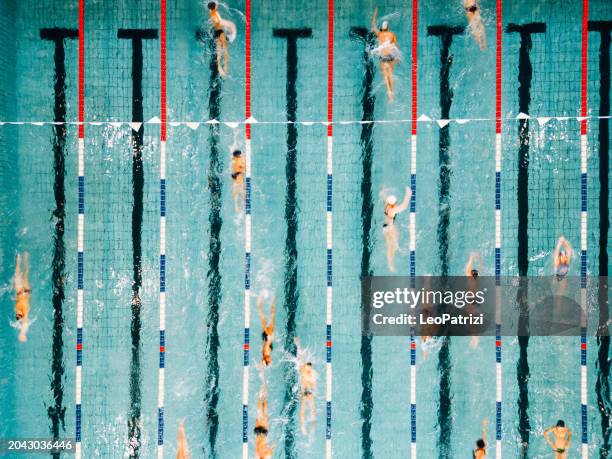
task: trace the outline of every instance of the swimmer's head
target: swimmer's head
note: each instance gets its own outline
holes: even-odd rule
[[[233,152],[233,156],[236,157],[237,157],[241,156],[242,152],[239,150],[234,150]]]
[[[389,21],[383,21],[381,26],[381,30],[386,31],[387,31],[389,27],[388,22]]]
[[[16,312],[15,317],[16,320],[21,320],[23,317],[23,313],[21,312]]]
[[[478,270],[476,269],[472,269],[471,272],[471,274],[473,278],[477,278],[479,274]]]
[[[393,206],[397,203],[397,197],[393,195],[387,197],[386,202],[388,205]]]
[[[207,7],[208,5],[208,9],[211,10],[211,11],[216,9],[217,7],[217,3],[213,1],[209,1]]]
[[[476,444],[477,448],[482,449],[486,447],[485,443],[483,439],[478,439],[476,442]]]
[[[312,362],[306,362],[307,367],[308,366],[312,366]]]
[[[559,427],[565,427],[565,424],[563,420],[558,420],[556,426]]]

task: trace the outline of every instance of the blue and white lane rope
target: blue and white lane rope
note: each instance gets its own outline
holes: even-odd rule
[[[326,458],[331,459],[332,455],[332,347],[332,312],[333,290],[333,263],[332,214],[332,210],[333,158],[333,138],[330,134],[327,139],[327,209],[326,213],[327,267],[326,310]]]
[[[251,275],[251,191],[252,187],[251,180],[251,148],[250,129],[248,129],[245,144],[245,270],[244,293],[244,333],[243,356],[243,395],[242,399],[243,421],[243,459],[248,459],[248,417],[249,395],[249,359],[250,325]]]
[[[158,385],[158,442],[157,451],[158,459],[163,459],[164,435],[164,409],[165,375],[165,320],[166,298],[166,140],[160,141],[160,254],[159,317],[159,362]]]
[[[582,310],[581,321],[580,354],[581,352],[581,425],[582,433],[581,437],[582,445],[582,459],[588,458],[588,433],[587,410],[588,405],[587,392],[587,348],[586,329],[587,325],[586,321],[587,301],[587,241],[588,241],[587,228],[587,134],[581,134],[581,258],[581,265],[580,269],[581,277],[581,306]]]
[[[84,227],[85,223],[84,206],[84,140],[81,136],[78,140],[78,207],[77,242],[77,328],[75,392],[76,410],[76,423],[75,456],[77,459],[81,459],[81,440],[82,418],[81,402],[82,390],[82,363],[83,333],[84,291]]]
[[[501,459],[502,455],[502,348],[501,325],[501,308],[502,300],[501,277],[501,168],[502,156],[501,133],[496,133],[495,174],[495,284],[496,304],[495,321],[496,325],[495,330],[495,350],[496,396],[496,440],[495,444],[496,458]]]

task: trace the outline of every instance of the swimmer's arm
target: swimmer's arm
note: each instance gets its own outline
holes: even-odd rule
[[[570,429],[568,428],[567,430],[568,434],[567,438],[566,449],[569,449],[570,443],[571,443],[572,433]]]
[[[399,51],[399,46],[396,35],[395,34],[394,32],[392,35],[392,42],[396,47]]]
[[[551,448],[555,449],[555,448],[550,439],[549,435],[552,429],[552,427],[548,427],[544,432],[543,435],[550,446]]]
[[[21,324],[20,328],[19,339],[21,342],[25,342],[27,339],[26,335],[29,328],[29,323],[28,314],[26,313],[21,320]]]
[[[404,198],[402,202],[397,208],[395,214],[402,212],[407,209],[408,206],[412,195],[412,191],[410,187],[406,187],[406,190]]]
[[[377,22],[376,22],[378,10],[376,6],[372,19],[371,26],[371,31],[377,34],[380,32],[380,31],[377,26]]]
[[[570,243],[564,237],[562,242],[566,252],[567,252],[568,259],[571,259],[572,255],[573,249]]]
[[[265,329],[266,325],[265,316],[263,312],[263,302],[260,296],[257,299],[257,306],[260,317],[262,324],[262,328]]]
[[[302,350],[300,344],[299,338],[297,336],[293,338],[296,345],[296,351],[298,356],[301,355]]]
[[[273,295],[271,302],[271,308],[270,321],[270,325],[272,326],[272,330],[274,328],[275,312],[275,298]]]
[[[487,421],[486,416],[483,420],[483,425],[482,438],[485,443],[485,447],[486,446],[488,445],[487,438],[487,432],[486,428],[487,424]]]
[[[472,267],[473,265],[474,255],[470,253],[470,257],[467,264],[465,268],[465,273],[467,277],[471,276]]]
[[[563,236],[561,236],[558,240],[558,241],[553,254],[553,259],[554,267],[557,268],[559,264],[558,259],[560,252],[561,247],[563,243]]]

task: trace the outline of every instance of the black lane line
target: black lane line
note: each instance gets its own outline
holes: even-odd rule
[[[64,325],[63,306],[65,297],[64,286],[65,262],[65,244],[64,240],[65,228],[65,154],[67,129],[65,124],[58,124],[53,126],[54,132],[53,148],[54,160],[54,188],[55,208],[53,212],[55,223],[54,248],[52,266],[52,278],[53,292],[52,301],[54,314],[53,323],[51,379],[51,389],[53,396],[53,405],[47,408],[47,413],[51,423],[51,434],[54,439],[59,439],[60,430],[65,431],[65,408],[63,404],[63,384],[65,367],[63,353],[63,329]],[[55,46],[54,55],[54,122],[66,122],[66,74],[64,40],[78,38],[78,29],[46,28],[40,30],[40,39],[53,41]],[[53,453],[51,457],[60,458],[60,453]]]
[[[297,40],[312,37],[312,31],[309,27],[298,29],[273,29],[273,37],[287,39],[287,71],[286,94],[287,130],[287,145],[286,174],[287,188],[285,204],[285,217],[287,228],[284,254],[285,258],[284,293],[287,316],[286,323],[285,350],[295,357],[296,349],[293,339],[296,334],[296,317],[299,299],[298,282],[298,252],[296,239],[298,230],[297,171],[297,144],[298,132],[295,122],[297,118],[297,93],[296,84],[298,76],[298,63]],[[286,385],[283,415],[287,420],[285,427],[285,439],[284,443],[285,457],[289,459],[296,457],[295,444],[295,413],[297,409],[296,396],[296,386],[297,380],[293,364],[287,363],[284,369]]]
[[[612,424],[612,405],[610,401],[610,386],[609,382],[610,370],[610,340],[608,323],[609,317],[607,275],[608,277],[608,257],[609,207],[609,118],[599,118],[599,182],[600,186],[599,207],[599,279],[598,302],[600,310],[599,319],[599,326],[597,334],[598,354],[596,365],[597,373],[595,390],[597,395],[597,404],[601,419],[602,443],[600,447],[600,458],[609,458],[612,450],[611,444]],[[604,117],[610,115],[610,57],[612,21],[589,21],[588,29],[600,33],[599,67],[600,75],[599,95],[600,99],[599,116]]]
[[[439,218],[437,227],[438,253],[440,265],[440,275],[445,277],[449,275],[448,260],[450,213],[450,183],[451,179],[450,156],[450,135],[449,124],[439,129],[439,191],[438,214]],[[452,367],[450,349],[450,338],[446,335],[442,340],[437,368],[440,376],[438,417],[439,435],[437,442],[439,458],[443,459],[452,458],[452,381],[451,377]],[[463,26],[454,26],[436,25],[427,27],[427,35],[440,37],[440,47],[439,102],[442,119],[449,119],[453,96],[453,92],[450,86],[450,71],[453,61],[453,56],[450,52],[453,36],[463,34],[465,29]]]
[[[132,341],[130,371],[130,401],[128,425],[128,431],[129,453],[131,458],[138,458],[141,439],[140,425],[141,409],[141,372],[140,365],[141,311],[142,305],[140,295],[140,291],[142,284],[142,239],[144,172],[142,158],[144,127],[144,123],[138,130],[132,129],[132,144],[133,164],[132,171],[133,193],[132,226],[133,261],[133,274],[131,312],[131,337]],[[155,39],[159,36],[157,29],[118,29],[118,39],[130,39],[132,46],[132,121],[143,123],[143,107],[142,80],[143,76],[143,55],[142,40],[147,39]]]
[[[528,385],[530,374],[528,358],[529,328],[529,317],[527,299],[527,281],[523,278],[520,282],[517,297],[520,312],[518,328],[519,356],[517,364],[517,380],[519,391],[519,396],[517,401],[519,418],[519,432],[522,444],[522,457],[526,457],[529,444],[529,438],[531,429],[529,415],[529,394]],[[518,247],[517,252],[519,276],[523,277],[527,276],[529,263],[528,248],[528,221],[529,207],[528,196],[529,148],[529,119],[520,119],[518,128],[519,142],[517,194],[518,210]],[[530,58],[530,52],[532,48],[532,33],[546,33],[546,25],[542,23],[508,24],[505,33],[520,33],[520,43],[518,73],[519,86],[518,91],[519,111],[528,115],[531,99],[531,83],[533,70]]]
[[[216,443],[219,426],[218,402],[220,395],[218,354],[220,343],[218,330],[219,312],[222,299],[222,276],[220,270],[222,217],[222,188],[223,162],[219,152],[219,143],[220,129],[218,124],[211,124],[209,128],[209,139],[210,157],[208,181],[208,186],[210,193],[210,207],[208,220],[210,227],[209,256],[209,266],[207,274],[208,286],[208,302],[206,350],[208,363],[207,370],[204,401],[206,413],[206,426],[208,433],[209,450],[204,452],[212,458],[217,458]],[[221,111],[221,101],[222,79],[219,74],[216,59],[216,39],[207,39],[211,57],[210,63],[209,98],[209,119],[220,119]]]
[[[376,96],[372,92],[375,71],[375,67],[368,51],[374,46],[375,35],[363,27],[352,27],[350,31],[350,37],[359,41],[363,45],[362,62],[364,69],[364,76],[362,84],[362,121],[368,121],[362,125],[360,138],[362,169],[361,194],[362,202],[361,213],[362,235],[361,279],[372,275],[370,263],[372,248],[371,234],[374,205],[372,195],[373,136],[373,125]],[[362,333],[360,350],[362,365],[361,381],[362,389],[360,407],[360,415],[362,422],[361,442],[362,458],[367,459],[373,458],[371,431],[373,406],[373,385],[372,335]]]

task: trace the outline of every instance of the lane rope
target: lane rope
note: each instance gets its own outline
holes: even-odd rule
[[[160,215],[160,260],[159,283],[159,362],[158,385],[158,432],[157,453],[158,459],[163,459],[164,441],[164,416],[165,386],[165,356],[166,282],[166,141],[167,135],[166,112],[166,11],[166,0],[160,0],[161,4],[160,21],[161,36],[160,45],[160,82],[161,86],[160,97]]]
[[[502,149],[502,74],[502,0],[497,0],[496,31],[496,90],[495,111],[496,115],[495,132],[495,269],[496,311],[495,318],[496,326],[495,349],[496,395],[496,427],[495,458],[501,459],[502,455],[502,349],[501,326],[501,304],[502,300],[501,281],[501,181]]]
[[[85,186],[84,163],[84,48],[84,0],[79,0],[79,38],[78,61],[78,118],[79,122],[78,129],[78,167],[78,210],[77,233],[77,328],[76,359],[75,392],[75,409],[76,413],[75,426],[75,458],[80,459],[82,454],[81,450],[82,432],[82,372],[83,350],[83,321],[84,299],[84,237],[85,223],[84,200]]]
[[[588,241],[587,228],[587,159],[588,155],[587,130],[588,72],[588,4],[588,0],[583,0],[582,24],[581,59],[581,103],[580,112],[581,116],[580,129],[581,183],[581,265],[580,269],[581,277],[581,305],[582,309],[581,322],[580,352],[581,364],[581,427],[582,459],[588,458],[588,432],[587,409],[588,404],[587,393],[587,342],[586,338],[587,278],[587,245]]]
[[[326,252],[327,265],[326,314],[326,459],[332,459],[332,312],[333,290],[333,236],[332,232],[333,224],[332,204],[333,198],[333,81],[334,47],[334,0],[328,0],[328,82],[327,105],[327,195],[326,218],[326,239],[327,243]]]
[[[410,183],[412,194],[410,204],[409,224],[410,228],[410,240],[409,244],[410,256],[410,274],[413,288],[416,280],[416,201],[417,191],[416,187],[417,159],[417,133],[418,125],[417,121],[418,105],[418,0],[413,0],[412,5],[412,43],[411,54],[412,58],[411,71],[411,150]],[[417,455],[416,394],[417,377],[416,372],[416,343],[414,333],[411,331],[410,342],[410,398],[411,428],[411,458],[416,459]]]
[[[245,117],[247,121],[245,127],[245,266],[244,289],[244,332],[243,355],[243,378],[242,405],[243,423],[242,427],[243,459],[248,459],[248,416],[249,394],[249,352],[250,330],[251,261],[251,191],[252,187],[251,170],[251,125],[249,121],[251,117],[251,0],[246,0],[245,64]]]

